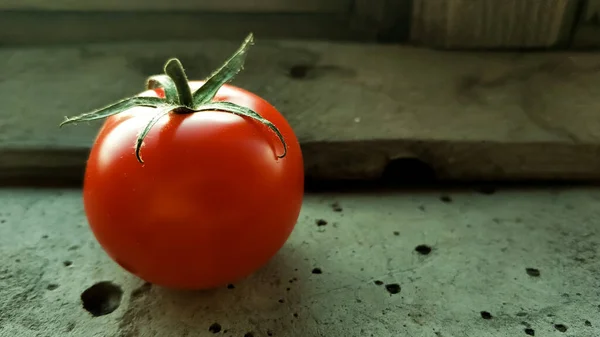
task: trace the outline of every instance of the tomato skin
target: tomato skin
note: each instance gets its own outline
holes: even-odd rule
[[[221,286],[246,277],[268,262],[284,245],[295,226],[302,204],[304,183],[303,160],[299,143],[290,125],[274,107],[256,94],[225,84],[214,99],[227,101],[251,108],[276,126],[283,135],[288,147],[287,155],[280,159],[276,156],[283,154],[283,146],[274,133],[259,122],[227,112],[210,111],[185,114],[170,113],[159,121],[145,138],[141,151],[144,164],[138,162],[134,153],[135,139],[146,124],[158,111],[152,108],[137,107],[108,118],[99,132],[87,162],[83,193],[85,212],[94,235],[108,255],[126,270],[151,283],[171,288],[203,289]],[[161,96],[161,90],[143,92],[145,96]],[[190,82],[193,91],[203,82]]]

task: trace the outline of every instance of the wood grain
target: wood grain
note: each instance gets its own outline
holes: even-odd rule
[[[352,23],[362,31],[368,31],[372,32],[378,41],[391,42],[403,42],[407,41],[410,35],[412,8],[412,0],[355,0],[351,16],[353,20]]]
[[[257,42],[250,54],[245,69],[233,83],[263,96],[281,110],[295,130],[302,144],[308,177],[330,179],[374,179],[381,176],[389,165],[408,158],[420,161],[433,168],[440,179],[516,180],[525,179],[600,179],[600,55],[591,53],[489,53],[445,52],[389,45],[271,40],[257,36]],[[0,48],[0,64],[5,65],[0,77],[0,98],[4,105],[0,112],[0,179],[51,179],[80,177],[99,123],[84,124],[58,129],[57,125],[67,115],[79,114],[141,91],[146,76],[159,72],[165,59],[179,56],[192,79],[204,78],[237,48],[239,41],[211,41],[183,42],[102,44],[57,48]]]
[[[132,11],[136,12],[155,11],[195,11],[218,12],[267,12],[288,13],[292,12],[315,13],[334,13],[347,12],[351,4],[351,0],[304,0],[300,1],[292,0],[254,0],[250,1],[242,0],[172,0],[168,1],[158,0],[129,0],[125,1],[117,0],[55,0],[51,1],[41,0],[2,0],[0,4],[0,10],[31,10],[54,11]]]
[[[0,45],[46,45],[82,43],[138,41],[188,40],[207,39],[241,39],[251,31],[258,36],[269,38],[281,38],[370,41],[376,39],[376,34],[371,28],[352,25],[349,16],[333,14],[292,14],[245,13],[157,12],[55,12],[33,11],[0,11]],[[155,22],[169,22],[160,29],[155,28]]]
[[[581,14],[580,20],[573,38],[572,47],[575,48],[596,48],[600,47],[600,0],[586,0],[586,5]]]
[[[441,0],[437,1],[423,0],[413,0],[413,11],[411,37],[413,42],[426,46],[451,49],[470,48],[475,49],[498,48],[543,48],[563,45],[568,42],[572,26],[577,12],[579,1],[575,0],[506,0],[502,1],[492,0]]]

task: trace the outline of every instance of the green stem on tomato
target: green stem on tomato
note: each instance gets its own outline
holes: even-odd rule
[[[158,110],[145,126],[136,139],[135,148],[135,155],[138,161],[142,164],[141,149],[144,140],[156,123],[163,117],[170,113],[193,113],[205,111],[220,111],[232,113],[240,116],[249,118],[266,126],[276,134],[283,146],[283,154],[276,156],[283,159],[287,153],[287,145],[283,136],[275,125],[251,109],[229,102],[212,102],[217,93],[222,86],[233,79],[243,68],[248,51],[253,42],[253,34],[250,33],[239,48],[218,70],[213,73],[199,89],[192,93],[188,80],[181,62],[176,58],[169,59],[164,66],[164,74],[149,77],[146,84],[147,89],[163,88],[166,98],[139,96],[126,98],[118,102],[97,110],[66,119],[60,126],[85,121],[91,121],[109,117],[123,112],[135,107],[149,107]]]
[[[183,67],[180,61],[176,58],[172,58],[165,63],[164,71],[172,80],[176,86],[179,100],[179,104],[189,108],[193,108],[194,106],[193,98],[191,90],[189,86],[188,80]]]

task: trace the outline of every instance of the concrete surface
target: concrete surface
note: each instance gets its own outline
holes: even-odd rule
[[[203,292],[176,292],[149,285],[128,274],[106,257],[88,230],[78,190],[0,190],[0,336],[13,337],[45,336],[120,337],[160,336],[243,336],[328,337],[349,336],[397,337],[565,336],[590,337],[600,335],[600,289],[598,249],[600,242],[600,189],[555,189],[537,190],[461,191],[308,195],[298,226],[286,246],[271,263],[255,275],[232,287]],[[88,311],[107,314],[95,317]],[[95,283],[105,282],[89,290]]]
[[[294,129],[302,146],[307,176],[322,179],[377,179],[393,160],[410,158],[422,161],[441,179],[492,180],[538,179],[600,179],[600,103],[600,53],[575,54],[571,53],[453,53],[399,46],[315,41],[268,40],[258,35],[244,69],[232,83],[262,96],[279,109]],[[0,101],[0,179],[41,177],[53,181],[59,178],[80,178],[90,149],[100,125],[99,121],[57,128],[65,117],[93,110],[142,91],[146,78],[161,71],[167,59],[178,56],[183,63],[191,80],[205,78],[239,47],[239,41],[205,40],[190,42],[136,42],[76,45],[39,48],[0,48]],[[406,176],[406,164],[396,169]]]

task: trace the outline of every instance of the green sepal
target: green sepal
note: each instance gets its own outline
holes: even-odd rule
[[[70,118],[68,117],[58,126],[62,126],[68,124],[80,122],[96,120],[109,117],[120,113],[126,110],[137,106],[155,108],[160,105],[164,104],[164,100],[157,97],[142,97],[137,96],[133,97],[127,98],[118,102],[97,110]]]
[[[165,98],[168,103],[175,104],[179,104],[179,101],[177,88],[171,77],[164,75],[155,75],[148,78],[146,84],[146,89],[153,89],[162,88],[165,94]]]
[[[283,154],[276,156],[279,158],[284,158],[287,154],[287,145],[283,136],[278,128],[272,123],[268,120],[264,118],[254,111],[248,108],[229,102],[213,102],[205,104],[194,109],[195,112],[206,111],[220,111],[232,113],[241,116],[248,117],[257,121],[263,124],[272,130],[276,134],[283,146]]]
[[[251,32],[246,38],[240,47],[218,70],[211,75],[201,87],[194,92],[193,96],[194,106],[198,107],[199,106],[211,102],[221,87],[226,83],[232,80],[243,68],[248,51],[253,44],[254,40],[253,34]]]
[[[154,125],[162,118],[170,113],[174,108],[170,106],[161,108],[163,109],[154,115],[152,119],[148,122],[140,134],[137,136],[135,150],[135,154],[138,161],[143,164],[144,162],[141,156],[141,149],[143,142],[145,138],[151,130]]]
[[[165,93],[165,98],[136,96],[124,99],[118,102],[97,110],[66,119],[60,126],[78,122],[97,120],[115,115],[137,106],[161,109],[151,119],[137,137],[135,147],[135,155],[138,161],[142,164],[141,149],[145,138],[158,121],[171,112],[181,114],[212,110],[232,113],[241,116],[250,118],[261,123],[269,128],[277,135],[283,146],[283,154],[276,156],[280,158],[286,157],[288,150],[287,145],[283,136],[275,125],[251,109],[229,102],[212,102],[217,93],[222,86],[233,79],[243,68],[247,53],[253,42],[253,35],[251,32],[246,38],[241,46],[217,71],[213,73],[199,89],[192,93],[188,80],[181,62],[175,58],[168,60],[164,67],[164,74],[149,77],[146,83],[146,89],[162,88]]]

